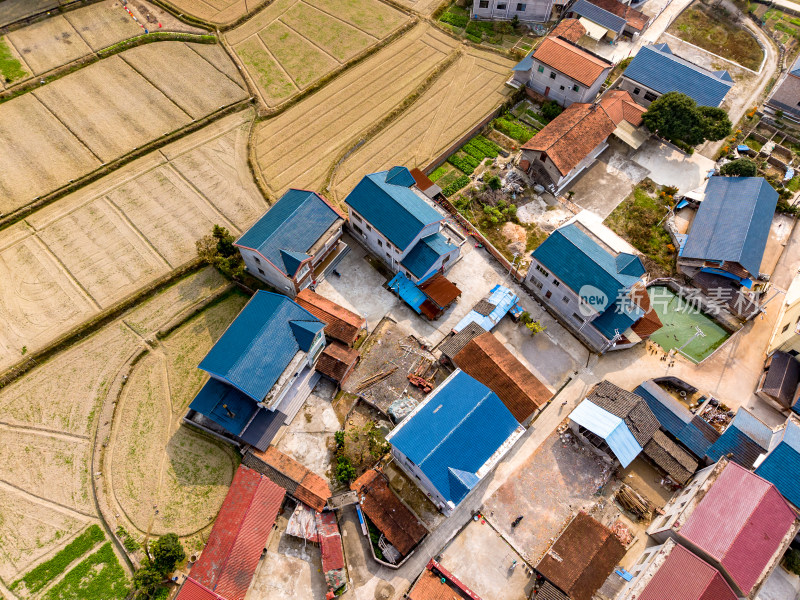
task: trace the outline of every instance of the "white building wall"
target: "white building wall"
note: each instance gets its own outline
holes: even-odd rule
[[[409,459],[400,451],[392,446],[392,455],[397,463],[401,468],[411,479],[416,480],[416,483],[442,513],[448,516],[452,511],[444,497],[439,493],[437,489],[418,466]]]
[[[623,76],[617,89],[628,91],[631,95],[635,102],[646,108],[656,99],[661,96],[661,94],[652,89],[632,80],[627,78]]]
[[[557,102],[565,107],[577,102],[588,103],[594,101],[611,68],[610,65],[592,85],[588,87],[541,62],[534,59],[528,84],[533,90]],[[574,86],[579,88],[575,91]]]
[[[515,15],[520,21],[539,22],[547,22],[550,18],[553,4],[553,0],[528,0],[518,1],[496,0],[473,0],[473,9],[472,14],[474,18],[490,20],[511,20]]]
[[[287,294],[293,297],[295,293],[294,282],[280,271],[265,258],[253,250],[239,247],[239,250],[248,272],[258,279],[274,287],[279,291]]]
[[[659,543],[664,543],[667,539],[674,538],[674,532],[672,528],[675,523],[698,492],[700,488],[717,465],[715,464],[697,472],[689,484],[684,488],[675,493],[670,501],[663,509],[663,515],[657,516],[647,530],[647,533]]]

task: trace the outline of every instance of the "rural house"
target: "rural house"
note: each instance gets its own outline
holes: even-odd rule
[[[682,546],[669,539],[664,544],[647,547],[639,560],[629,569],[633,578],[619,597],[641,600],[663,600],[666,593],[681,589],[681,600],[739,600],[737,596],[717,569]]]
[[[310,191],[290,189],[253,225],[234,243],[242,255],[248,273],[278,290],[293,297],[301,290],[322,280],[350,250],[340,238],[344,219],[322,196]]]
[[[624,3],[614,0],[578,0],[569,7],[568,16],[579,20],[586,30],[586,35],[595,41],[613,43],[622,36],[635,39],[645,30],[651,20],[648,16]]]
[[[292,421],[320,377],[313,368],[326,343],[323,322],[286,296],[258,290],[200,363],[199,368],[207,372],[210,378],[191,403],[184,421],[237,444],[253,446],[264,451],[281,426]]]
[[[727,71],[709,71],[673,54],[667,44],[657,44],[642,47],[625,70],[619,88],[630,92],[636,101],[646,107],[660,96],[669,92],[680,92],[695,100],[698,105],[705,106],[719,107],[735,82]]]
[[[536,597],[555,598],[569,600],[590,600],[625,555],[625,548],[612,531],[582,511],[576,514],[535,567],[537,579],[543,579]],[[547,595],[549,585],[557,589],[557,594]]]
[[[643,398],[604,380],[569,414],[570,429],[578,438],[586,440],[599,456],[626,467],[640,454],[659,429],[659,423]]]
[[[326,480],[314,473],[291,457],[278,450],[275,446],[270,446],[264,451],[251,448],[245,453],[242,459],[243,464],[263,475],[286,490],[287,494],[317,512],[323,512],[331,495],[331,491]]]
[[[650,136],[641,129],[644,108],[635,103],[627,92],[612,90],[603,95],[599,102],[592,104],[575,103],[570,106],[522,146],[522,159],[519,164],[535,181],[547,187],[555,194],[559,194],[584,170],[590,167],[608,146],[608,138],[613,134],[628,145],[636,149]]]
[[[800,275],[796,275],[792,281],[783,297],[775,327],[766,350],[768,356],[777,350],[796,356],[800,353]]]
[[[474,600],[480,597],[434,559],[431,559],[417,579],[413,586],[406,595],[407,600]]]
[[[704,195],[685,240],[681,242],[677,263],[680,271],[690,277],[702,272],[730,279],[749,289],[759,277],[760,268],[779,194],[763,177],[729,177],[715,176],[708,180]]]
[[[543,23],[550,20],[553,6],[566,4],[567,0],[527,0],[523,2],[504,0],[473,0],[471,18],[486,20],[510,20],[516,17],[523,22],[534,22]]]
[[[761,585],[777,565],[800,528],[797,515],[775,486],[737,464],[723,458],[718,463],[698,472],[687,487],[678,491],[664,508],[664,514],[656,518],[647,531],[660,544],[671,538],[720,571],[739,598],[755,599]]]
[[[244,600],[269,539],[276,519],[283,505],[285,490],[257,472],[241,464],[236,473],[199,559],[191,568],[189,577],[183,584],[175,600],[218,600]]]
[[[416,186],[416,181],[407,168],[396,166],[389,170],[366,175],[344,200],[348,208],[349,226],[361,242],[396,273],[401,272],[415,284],[433,272],[446,270],[454,264],[459,256],[459,246],[465,241],[459,234],[444,224],[445,216],[437,210]]]
[[[601,224],[593,226],[591,230],[578,220],[574,220],[555,230],[532,254],[532,261],[523,284],[585,344],[598,353],[627,348],[646,338],[662,326],[650,305],[644,287],[646,276],[644,266],[639,258],[625,249],[630,247]]]
[[[774,89],[767,101],[765,107],[768,112],[776,113],[778,111],[782,111],[785,117],[795,121],[800,121],[800,57],[798,57],[783,79]]]
[[[800,381],[800,363],[794,355],[777,350],[768,356],[755,394],[781,412],[786,413],[790,410],[796,412],[800,411],[798,388]]]
[[[739,407],[734,417],[722,433],[719,438],[707,451],[707,464],[716,463],[720,458],[724,457],[750,470],[774,447],[780,437],[781,431],[776,432],[752,413],[743,407]]]
[[[507,347],[490,332],[486,332],[468,341],[464,346],[453,358],[454,365],[496,393],[518,422],[525,426],[547,403],[553,395],[544,384],[509,351]]]
[[[780,492],[796,509],[800,509],[800,422],[796,416],[790,416],[782,427],[777,430],[775,441],[768,454],[756,462],[755,473],[775,486]]]
[[[497,395],[484,385],[460,370],[456,370],[418,405],[385,437],[392,447],[392,455],[397,463],[445,515],[449,516],[455,508],[469,493],[500,461],[525,431]]]
[[[613,65],[607,60],[584,49],[565,38],[551,36],[544,39],[532,53],[523,59],[513,68],[514,72],[512,84],[524,85],[531,90],[566,107],[574,103],[586,103],[594,100]]]

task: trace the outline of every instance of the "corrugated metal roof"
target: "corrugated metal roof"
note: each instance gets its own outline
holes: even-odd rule
[[[344,559],[340,533],[335,514],[331,511],[329,512],[317,513],[316,518],[317,530],[319,538],[323,571],[328,572],[344,568]]]
[[[707,563],[682,546],[669,543],[670,549],[669,554],[647,585],[638,597],[638,600],[666,600],[675,598],[676,590],[680,590],[680,600],[737,600],[737,596],[730,587],[718,570]]]
[[[760,390],[773,398],[786,408],[791,408],[800,379],[800,363],[790,354],[780,351],[775,351],[770,357],[766,376]]]
[[[779,195],[763,177],[729,177],[717,176],[709,179],[704,198],[693,221],[681,255],[684,259],[705,259],[738,263],[754,276],[758,275]]]
[[[705,69],[674,55],[666,44],[642,46],[623,74],[625,78],[637,82],[662,94],[675,91],[685,94],[696,101],[698,105],[719,107],[733,84]]]
[[[396,173],[390,181],[409,185],[399,185],[387,182],[388,170],[366,175],[346,198],[344,201],[403,252],[410,245],[425,226],[443,219],[442,215],[409,187],[415,182],[409,171],[407,178]]]
[[[498,284],[493,287],[489,295],[485,300],[496,307],[487,315],[483,315],[476,311],[472,310],[454,326],[453,331],[457,333],[472,323],[476,323],[486,331],[490,331],[505,316],[512,306],[518,302],[519,298],[512,290]]]
[[[366,324],[365,318],[306,288],[300,291],[295,300],[298,304],[313,314],[326,324],[325,331],[326,338],[338,340],[346,344],[351,345],[356,341],[361,330]]]
[[[463,478],[457,486],[450,475],[452,470],[475,474],[500,447],[514,434],[519,424],[497,395],[482,384],[460,370],[456,370],[444,383],[439,386],[403,421],[387,436],[387,440],[420,468],[445,499],[457,505],[469,490],[465,488]]]
[[[757,468],[755,473],[776,486],[782,495],[796,507],[800,508],[800,427],[794,419],[790,418],[787,422],[780,442]]]
[[[387,283],[387,287],[394,292],[416,312],[420,314],[422,305],[427,299],[424,293],[407,277],[403,271],[398,271],[396,275]]]
[[[284,424],[286,420],[286,415],[280,411],[274,410],[270,410],[262,408],[256,415],[245,430],[240,435],[241,439],[247,443],[262,451],[266,449]]]
[[[588,399],[584,399],[569,416],[572,421],[590,431],[599,437],[604,439],[622,466],[627,467],[638,455],[642,449],[622,419],[593,403]]]
[[[691,513],[679,531],[679,536],[703,549],[722,566],[741,590],[748,594],[759,580],[781,546],[783,537],[794,527],[796,515],[772,484],[735,463],[729,462]]]
[[[199,368],[236,387],[256,401],[262,401],[270,391],[298,351],[307,351],[312,331],[322,331],[324,323],[290,299],[282,295],[259,290],[251,299],[201,362]]]
[[[445,237],[439,232],[420,239],[403,259],[400,264],[410,271],[413,275],[419,279],[426,275],[441,257],[456,249],[456,246],[449,243]]]
[[[439,307],[446,308],[461,295],[461,291],[454,283],[450,281],[442,274],[437,273],[418,284],[418,288],[433,302]]]
[[[251,581],[283,501],[285,490],[245,465],[240,465],[209,536],[206,546],[197,562],[192,568],[191,575],[197,582],[228,600],[243,600]]]
[[[236,245],[256,250],[264,257],[290,277],[294,276],[301,261],[311,257],[307,253],[329,228],[343,218],[316,193],[304,190],[290,189],[254,224],[236,241]]]
[[[618,34],[623,30],[626,24],[625,19],[610,12],[585,0],[578,0],[568,10],[573,12]]]
[[[253,399],[229,385],[211,377],[197,394],[189,407],[210,419],[234,435],[239,436],[259,408]]]

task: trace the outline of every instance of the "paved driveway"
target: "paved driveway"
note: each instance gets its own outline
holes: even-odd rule
[[[651,138],[632,156],[632,161],[649,171],[649,177],[658,184],[678,186],[679,193],[686,193],[700,186],[705,179],[709,171],[713,169],[715,165],[714,161],[696,152],[692,155],[687,155],[673,146]]]

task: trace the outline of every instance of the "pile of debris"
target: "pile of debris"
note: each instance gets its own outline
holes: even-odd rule
[[[650,521],[654,513],[654,508],[652,504],[640,495],[627,484],[623,484],[616,494],[615,498],[622,508],[634,515],[641,521]]]
[[[617,519],[609,528],[612,532],[620,541],[626,548],[633,542],[633,537],[629,529],[621,520]]]

